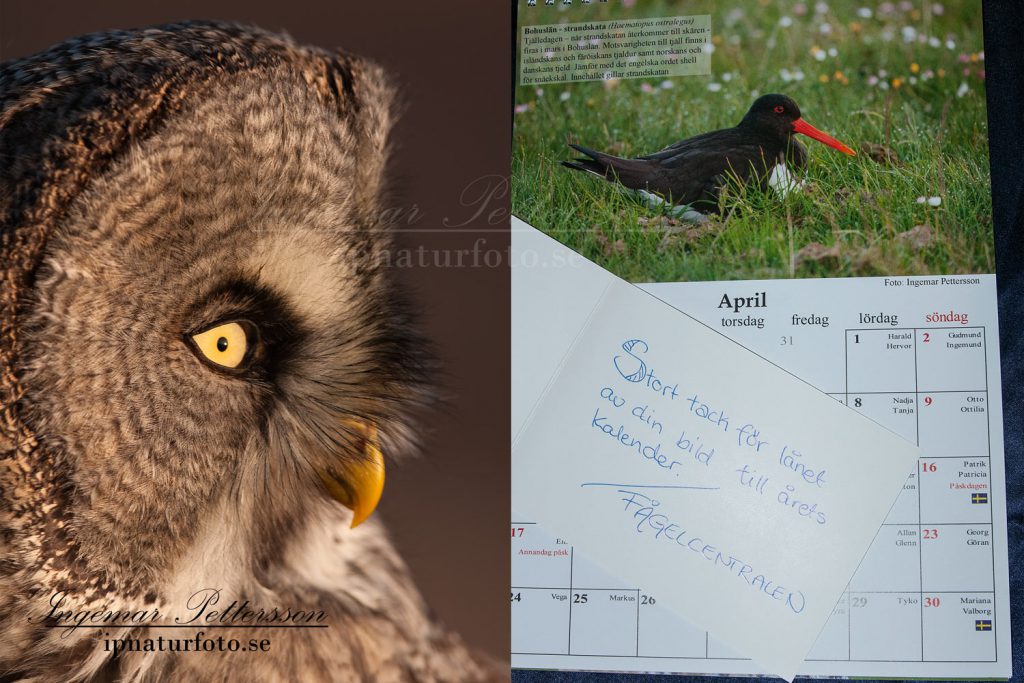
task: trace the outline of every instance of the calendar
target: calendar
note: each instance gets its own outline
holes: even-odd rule
[[[902,491],[808,657],[801,674],[817,676],[955,678],[1007,678],[1010,673],[1008,586],[1003,448],[995,280],[992,275],[830,279],[818,281],[753,281],[647,284],[642,287],[920,447],[919,465]],[[561,538],[527,519],[514,516],[512,526],[512,662],[514,667],[643,672],[761,674],[754,665],[660,605],[657,595],[605,574],[574,547],[571,538]]]
[[[877,3],[855,1],[747,3],[727,6],[705,0],[520,1],[518,5],[511,206],[516,219],[560,243],[567,251],[637,286],[916,446],[920,457],[799,671],[816,677],[1009,678],[1010,640],[1003,443],[981,9],[972,1]],[[754,675],[767,671],[705,631],[713,621],[695,612],[693,594],[684,605],[604,571],[609,558],[593,559],[561,529],[545,527],[527,513],[527,495],[512,491],[512,663],[521,668]],[[520,309],[524,325],[513,332],[513,434],[578,342],[595,289],[604,285],[594,269],[567,267],[563,280],[527,268],[521,277],[546,280]],[[516,311],[516,259],[546,246],[530,240],[528,250],[513,254],[513,307]]]

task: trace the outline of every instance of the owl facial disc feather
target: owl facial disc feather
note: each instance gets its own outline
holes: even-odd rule
[[[370,519],[383,490],[385,462],[417,450],[417,414],[436,400],[425,345],[386,256],[392,248],[387,157],[396,94],[382,68],[347,53],[298,45],[287,36],[222,22],[183,23],[86,35],[0,66],[0,591],[0,680],[42,683],[99,681],[402,681],[458,683],[507,680],[508,670],[474,654],[430,613],[378,518]],[[207,592],[266,611],[324,612],[328,629],[275,629],[271,649],[256,656],[133,650],[114,658],[94,630],[47,628],[54,609],[162,614],[168,620]],[[151,629],[148,625],[114,622],[111,639],[199,638],[196,628]],[[247,642],[252,632],[233,623],[217,634]]]

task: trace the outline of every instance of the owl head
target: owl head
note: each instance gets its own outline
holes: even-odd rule
[[[430,398],[422,341],[415,332],[387,261],[393,238],[386,221],[388,132],[394,115],[394,92],[380,68],[360,59],[299,46],[284,37],[222,23],[190,23],[88,36],[0,69],[0,163],[3,282],[0,291],[0,398],[3,404],[4,520],[25,530],[19,547],[55,589],[64,583],[128,595],[158,595],[204,538],[220,538],[222,547],[203,551],[230,555],[245,573],[268,571],[284,546],[309,520],[335,511],[346,525],[370,514],[382,487],[384,462],[414,446],[413,414]]]

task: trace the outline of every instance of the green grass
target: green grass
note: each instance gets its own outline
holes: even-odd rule
[[[827,13],[816,15],[813,1],[801,17],[790,2],[740,3],[740,13],[701,2],[640,1],[643,16],[710,13],[716,42],[711,77],[677,77],[666,90],[659,81],[623,80],[612,88],[602,82],[546,85],[517,88],[517,103],[529,108],[515,115],[512,206],[516,215],[629,281],[651,281],[994,272],[983,65],[980,2],[945,2],[942,15],[935,15],[920,2],[889,16],[858,17],[857,8],[875,3],[830,1]],[[598,178],[561,167],[557,162],[574,156],[566,143],[574,142],[627,157],[644,154],[691,135],[736,124],[757,95],[777,91],[795,98],[808,121],[858,150],[858,157],[849,157],[801,136],[810,153],[805,189],[780,200],[774,193],[739,187],[731,188],[722,201],[722,215],[701,231],[673,224],[658,226],[659,211],[645,207]],[[574,9],[571,21],[608,19],[625,14],[619,2]],[[898,164],[883,163],[860,151],[864,144],[882,145],[899,156]],[[904,26],[942,41],[940,47],[902,40]],[[915,240],[899,235],[920,225],[929,225],[927,239]],[[870,80],[884,70],[886,83],[901,78],[900,86],[884,90]],[[803,70],[804,80],[784,82],[781,70]],[[837,51],[820,62],[811,55],[814,48]],[[938,208],[916,202],[921,197],[941,197]],[[782,15],[792,17],[792,26],[779,26]],[[544,23],[537,12],[526,23]],[[722,84],[718,93],[707,89],[710,83]],[[829,35],[820,33],[822,23],[832,27]],[[956,48],[946,48],[947,33]]]

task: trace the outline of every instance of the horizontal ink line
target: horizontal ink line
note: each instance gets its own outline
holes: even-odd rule
[[[656,485],[634,484],[602,483],[600,482],[581,483],[580,487],[596,486],[615,487],[620,487],[636,489],[680,489],[703,490],[719,490],[721,487],[710,487],[683,485]]]

